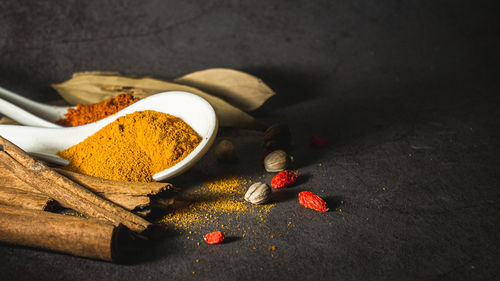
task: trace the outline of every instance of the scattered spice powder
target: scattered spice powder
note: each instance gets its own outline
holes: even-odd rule
[[[119,94],[119,95],[99,103],[85,105],[77,104],[76,108],[69,108],[63,119],[56,121],[57,124],[68,127],[74,126],[78,126],[94,122],[102,119],[116,113],[122,109],[135,102],[140,99],[135,98],[129,94]]]
[[[200,188],[180,194],[176,200],[173,211],[163,217],[159,222],[178,231],[184,232],[196,230],[202,232],[208,231],[212,229],[220,229],[232,231],[231,235],[238,233],[244,237],[247,229],[240,225],[240,217],[245,216],[245,221],[249,221],[259,222],[264,221],[274,204],[256,205],[252,205],[244,201],[243,197],[247,187],[252,182],[241,177],[233,176],[227,176],[220,179],[215,179],[209,180],[203,183]]]
[[[151,182],[153,175],[178,163],[194,150],[201,141],[201,137],[186,123],[181,119],[171,115],[150,110],[133,113],[120,117],[80,143],[58,153],[58,155],[70,161],[69,165],[64,168],[84,174],[107,179],[138,182]]]

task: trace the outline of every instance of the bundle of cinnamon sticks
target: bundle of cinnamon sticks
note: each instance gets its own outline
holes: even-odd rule
[[[0,136],[0,242],[40,248],[86,257],[114,261],[120,260],[118,237],[127,236],[123,233],[144,233],[152,225],[144,218],[155,208],[165,208],[173,203],[173,185],[166,183],[141,183],[121,182],[96,178],[60,169],[50,168],[43,163],[32,158],[18,147]],[[73,217],[49,212],[55,210],[58,206],[72,209],[90,218]]]

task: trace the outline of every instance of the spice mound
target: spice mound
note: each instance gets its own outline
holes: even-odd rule
[[[90,123],[97,121],[114,114],[131,104],[139,100],[140,99],[135,98],[129,94],[119,94],[119,95],[99,103],[86,105],[78,104],[75,109],[69,108],[63,119],[56,121],[56,123],[60,125],[69,127],[74,126],[78,126]]]
[[[148,111],[135,112],[119,118],[106,126],[80,143],[58,153],[62,157],[69,160],[70,164],[65,168],[74,171],[93,176],[107,179],[138,182],[151,182],[154,174],[177,164],[195,149],[202,139],[189,125],[179,118],[168,114],[148,110]]]

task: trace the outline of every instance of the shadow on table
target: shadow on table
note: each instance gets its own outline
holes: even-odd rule
[[[290,153],[296,157],[295,168],[299,169],[314,163],[319,163],[330,152],[340,152],[344,153],[361,141],[364,145],[375,146],[385,141],[417,136],[417,128],[430,123],[440,123],[447,118],[461,118],[457,114],[460,107],[466,109],[482,100],[481,95],[473,88],[465,86],[473,77],[453,77],[445,73],[406,73],[404,77],[381,76],[380,82],[368,76],[354,81],[339,81],[335,72],[326,75],[303,72],[296,70],[273,68],[254,68],[247,71],[261,78],[273,88],[277,94],[256,111],[252,113],[254,116],[288,124],[292,132],[294,147]],[[308,142],[309,136],[320,136],[328,140],[328,146],[321,148],[311,147]],[[287,113],[278,117],[274,112]]]
[[[158,259],[165,255],[165,253],[179,251],[175,243],[162,243],[165,241],[179,235],[177,232],[165,228],[154,224],[153,227],[148,230],[147,236],[134,236],[122,237],[120,242],[121,249],[119,263],[126,265],[131,265],[144,264]]]
[[[270,84],[278,94],[254,114],[278,122],[284,122],[289,124],[295,144],[290,152],[296,159],[291,168],[296,169],[319,163],[326,157],[331,157],[340,154],[350,153],[351,147],[366,149],[397,139],[411,139],[418,136],[418,128],[425,124],[446,122],[446,118],[452,118],[461,108],[478,102],[482,98],[469,89],[450,81],[440,81],[431,77],[420,81],[410,81],[394,83],[381,83],[377,85],[360,85],[346,88],[334,93],[327,90],[321,77],[306,77],[305,81],[297,81],[304,74],[285,71],[281,74],[268,69],[261,73],[257,70],[251,72]],[[256,139],[240,144],[239,149],[243,152],[237,162],[229,165],[217,163],[211,151],[190,171],[172,180],[172,184],[188,189],[196,187],[214,176],[237,175],[247,176],[264,173],[262,165],[258,159],[261,151],[259,133],[252,133],[250,137]],[[137,256],[140,263],[159,258],[169,252],[179,251],[173,243],[156,243],[147,249],[145,256]],[[293,188],[273,192],[273,202],[283,202],[296,199],[301,190]],[[289,106],[300,109],[280,120],[276,120],[268,114],[275,109]],[[327,139],[329,143],[326,148],[314,148],[309,145],[307,138],[313,135],[318,135]],[[341,206],[342,196],[325,196],[325,200],[331,211]],[[161,234],[160,241],[175,237],[176,233],[167,231]],[[240,133],[232,131],[223,135],[229,139],[243,137]],[[305,182],[315,175],[303,174],[297,186]],[[322,99],[311,106],[310,102],[315,99]]]

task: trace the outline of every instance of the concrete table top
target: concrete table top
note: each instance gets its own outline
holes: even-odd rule
[[[227,243],[215,246],[205,245],[201,233],[189,235],[172,231],[153,245],[134,264],[122,265],[0,244],[0,271],[2,280],[356,280],[493,280],[499,273],[500,162],[498,157],[500,101],[498,93],[498,27],[493,7],[470,1],[437,2],[405,1],[364,2],[340,1],[211,1],[0,1],[0,86],[40,101],[57,100],[57,94],[47,85],[68,79],[73,72],[99,70],[172,78],[194,71],[214,67],[224,67],[242,70],[260,77],[278,94],[251,115],[268,124],[281,122],[290,125],[294,143],[294,167],[303,178],[298,184],[274,196],[275,204],[262,223],[249,216],[242,216],[237,223],[246,228],[245,237],[239,232]],[[182,189],[198,188],[190,176],[198,174],[218,176],[221,171],[255,181],[269,181],[273,175],[265,173],[260,163],[262,132],[225,129],[219,135],[234,142],[239,151],[239,161],[233,165],[218,165],[211,152],[188,173],[172,181]],[[324,214],[300,207],[295,196],[302,190],[310,190],[324,197],[332,209]],[[322,149],[310,148],[308,136],[323,136],[330,144]],[[233,219],[228,215],[221,221]]]

